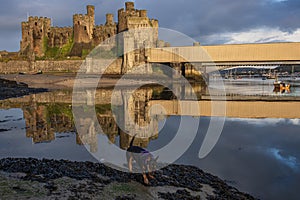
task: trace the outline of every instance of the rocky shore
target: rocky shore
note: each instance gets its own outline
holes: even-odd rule
[[[0,80],[0,100],[6,99],[9,98],[20,97],[25,95],[34,94],[32,93],[46,92],[47,90],[48,89],[36,88],[29,88],[27,84],[11,80],[1,79]]]
[[[248,194],[240,192],[235,188],[228,185],[223,181],[217,177],[207,173],[193,166],[171,165],[155,172],[155,179],[150,180],[150,185],[144,185],[142,175],[123,172],[113,169],[101,163],[85,162],[75,162],[63,160],[52,160],[44,159],[40,160],[32,158],[5,158],[0,160],[0,196],[4,199],[25,199],[121,199],[255,199]]]

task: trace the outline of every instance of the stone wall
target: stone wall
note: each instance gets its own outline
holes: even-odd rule
[[[36,61],[32,62],[28,61],[18,61],[0,62],[0,73],[3,74],[7,74],[24,72],[28,73],[33,72],[43,71],[44,72],[76,72],[79,68],[82,63],[82,60],[69,60],[55,61],[48,60],[44,61]]]
[[[27,72],[31,71],[30,66],[30,62],[28,61],[9,61],[7,62],[0,62],[0,73],[3,74],[17,73],[22,72]]]
[[[62,47],[67,44],[69,43],[69,41],[73,39],[73,28],[71,27],[51,27],[51,29],[49,33],[48,34],[48,46],[52,48],[55,47]]]
[[[105,41],[106,42],[110,45],[116,45],[115,41],[109,40],[107,39],[117,34],[117,23],[113,21],[113,14],[107,14],[106,17],[106,21],[105,25],[96,26],[94,29],[93,38],[93,42],[94,46],[96,46]]]
[[[32,61],[34,62],[26,61],[18,61],[0,62],[0,74],[8,74],[24,72],[28,73],[32,72],[32,73],[40,71],[45,72],[76,72],[78,71],[80,67],[84,62],[83,60],[66,60],[56,61],[48,60],[45,60],[41,61]],[[102,59],[98,60],[94,60],[93,62],[93,66],[92,64],[89,69],[87,66],[87,73],[99,73],[99,72],[107,74],[121,74],[122,59],[118,59],[113,62],[105,71],[106,72],[102,72],[100,68],[98,67],[97,62],[106,62],[106,60]]]
[[[107,59],[95,59],[89,60],[91,59],[86,59],[85,64],[84,62],[85,69],[84,71],[88,73],[92,73],[111,74],[121,74],[121,70],[122,62],[123,62],[121,58],[119,58],[115,60]]]
[[[77,71],[80,67],[83,61],[81,60],[72,60],[54,61],[49,60],[47,61],[38,61],[32,62],[31,67],[32,70],[35,71],[40,71],[40,70],[44,72],[58,71],[59,72],[77,72]]]

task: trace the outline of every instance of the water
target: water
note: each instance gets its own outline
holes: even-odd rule
[[[3,129],[0,133],[0,158],[11,157],[27,157],[57,159],[66,159],[76,161],[95,161],[85,148],[76,144],[76,134],[73,132],[59,133],[61,132],[54,132],[52,140],[40,139],[39,135],[31,135],[30,127],[26,127],[23,110],[21,109],[12,109],[4,110],[0,109],[0,129]],[[36,141],[40,140],[40,142]]]
[[[300,96],[300,79],[288,79],[280,78],[280,80],[291,84],[291,87],[289,91],[274,91],[274,85],[273,87],[274,79],[269,79],[263,80],[260,78],[244,78],[242,79],[224,79],[223,81],[225,89],[228,94],[250,95],[255,95],[255,96],[259,95],[278,96]],[[210,83],[210,87],[214,88],[218,88],[219,87],[218,82],[219,84],[218,79],[211,78]]]
[[[223,179],[240,190],[247,192],[259,198],[266,199],[299,199],[298,188],[300,181],[300,153],[299,149],[300,139],[299,131],[300,125],[300,119],[266,118],[261,119],[251,118],[226,118],[221,136],[211,152],[204,159],[199,159],[198,154],[211,119],[219,117],[179,116],[174,115],[152,118],[147,117],[148,110],[147,103],[160,96],[169,97],[169,95],[161,95],[163,88],[141,88],[133,96],[132,101],[127,109],[132,111],[131,116],[137,124],[144,125],[153,120],[152,133],[142,133],[146,138],[139,140],[139,144],[152,151],[156,151],[168,144],[176,135],[180,122],[184,123],[182,131],[186,134],[185,139],[193,139],[193,143],[187,150],[175,163],[194,165]],[[82,113],[82,130],[89,130],[86,136],[78,134],[80,128],[75,127],[71,108],[71,91],[61,91],[32,95],[26,97],[0,102],[0,158],[9,157],[27,157],[64,159],[76,161],[98,161],[90,154],[101,150],[98,140],[105,140],[106,144],[126,149],[130,141],[124,132],[119,129],[115,121],[114,114],[110,109],[111,89],[98,90],[95,99],[101,103],[96,106],[97,119],[102,127],[104,135],[100,134],[91,127],[91,119]],[[265,85],[258,80],[252,81],[241,80],[236,82],[231,81],[225,82],[225,88],[231,87],[231,91],[239,92],[243,94],[260,94]],[[189,130],[200,118],[199,128],[195,138],[189,138]],[[122,116],[122,106],[115,106],[118,117]],[[291,95],[298,95],[298,90],[296,86]],[[268,90],[268,94],[272,94],[272,84]],[[203,89],[196,90],[205,94],[207,90]],[[84,111],[90,109],[86,107]]]

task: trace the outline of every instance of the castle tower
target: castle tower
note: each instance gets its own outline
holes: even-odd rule
[[[49,18],[39,17],[41,18],[35,17],[29,17],[27,22],[22,22],[21,27],[22,25],[22,39],[20,43],[20,52],[21,54],[26,56],[30,56],[34,55],[40,57],[44,56],[45,49],[47,44],[47,36],[50,31],[51,25],[51,21]]]
[[[146,57],[144,49],[154,47],[156,46],[158,39],[158,21],[153,19],[149,19],[147,15],[147,10],[141,10],[135,9],[133,2],[125,2],[125,8],[118,10],[118,33],[124,32],[123,36],[122,41],[118,41],[119,46],[123,45],[122,46],[123,52],[131,52],[124,55],[124,60],[122,69],[122,73],[126,73],[129,69],[130,70],[135,66],[139,65],[146,61]]]
[[[107,14],[106,15],[106,25],[113,25],[114,23],[113,18],[113,14],[109,14],[111,13]]]
[[[135,9],[134,6],[134,2],[125,2],[125,7],[126,11],[133,11]]]
[[[95,7],[92,5],[87,5],[87,15],[93,18],[94,20]]]
[[[92,41],[94,26],[95,28],[95,16],[94,14],[95,10],[94,6],[90,5],[88,5],[87,8],[87,14],[85,15],[79,14],[75,14],[73,17],[74,38],[74,42],[77,43],[89,43]]]

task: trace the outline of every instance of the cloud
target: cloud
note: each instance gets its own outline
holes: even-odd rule
[[[278,28],[266,27],[260,27],[262,28],[257,28],[251,29],[247,31],[235,32],[230,32],[213,34],[203,38],[199,38],[202,39],[207,42],[205,43],[212,44],[218,44],[222,43],[229,44],[252,43],[259,43],[280,42],[300,42],[300,28],[290,32],[286,31],[283,31]]]
[[[137,9],[147,9],[149,17],[158,19],[161,27],[173,29],[181,32],[205,44],[236,42],[271,41],[279,41],[283,39],[292,41],[297,40],[300,26],[300,0],[259,0],[243,1],[221,0],[177,0],[175,3],[174,0],[142,0],[144,1],[135,1]],[[96,6],[96,24],[104,23],[106,13],[113,13],[116,19],[118,9],[124,7],[124,1],[90,0],[82,1],[66,0],[62,1],[54,0],[50,1],[42,0],[2,0],[0,10],[0,25],[1,29],[0,38],[0,49],[19,50],[14,47],[19,45],[20,35],[12,32],[20,32],[20,22],[26,20],[27,14],[37,16],[46,16],[52,18],[54,26],[72,26],[72,15],[76,13],[86,13],[85,7],[88,3]],[[14,37],[14,44],[5,43],[4,34],[3,30],[9,31]],[[271,37],[267,38],[263,38],[261,34],[266,33],[266,28],[272,31]],[[255,34],[246,34],[256,30]],[[260,40],[255,39],[258,36]]]

